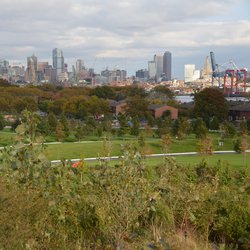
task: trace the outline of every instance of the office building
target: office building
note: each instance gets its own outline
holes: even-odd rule
[[[200,70],[196,70],[194,64],[188,64],[184,65],[184,74],[185,82],[191,82],[196,80],[200,78]]]
[[[159,55],[154,55],[154,59],[156,70],[156,80],[158,83],[161,79],[161,77],[163,73],[163,56]]]
[[[64,59],[62,50],[55,48],[54,50],[53,48],[52,54],[53,64],[53,68],[56,69],[56,74],[58,78],[59,74],[60,76],[63,75],[65,66],[64,63]]]
[[[166,51],[163,56],[163,68],[164,80],[169,81],[172,79],[172,56],[170,52],[168,51]]]
[[[151,80],[155,81],[156,77],[156,65],[155,61],[148,61],[148,76],[149,80]]]
[[[30,83],[36,83],[37,81],[37,66],[38,66],[37,62],[37,58],[34,54],[30,57],[27,57],[27,67],[25,75],[25,80]]]

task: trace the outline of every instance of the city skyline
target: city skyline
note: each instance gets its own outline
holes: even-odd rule
[[[77,58],[81,58],[89,68],[94,67],[99,72],[107,67],[112,68],[117,66],[122,69],[127,69],[130,75],[134,74],[138,69],[147,68],[147,64],[154,54],[162,54],[166,51],[172,52],[172,77],[183,78],[184,74],[183,64],[195,64],[197,68],[203,68],[204,58],[209,55],[209,51],[214,51],[218,63],[222,64],[232,59],[240,67],[250,68],[250,22],[248,12],[250,5],[249,1],[245,0],[200,1],[194,0],[189,1],[175,0],[149,2],[145,0],[139,0],[135,2],[128,0],[118,1],[108,0],[104,2],[99,0],[67,1],[52,0],[48,2],[39,2],[38,6],[34,0],[14,0],[1,2],[0,58],[15,62],[21,62],[25,64],[25,57],[34,54],[42,61],[51,61],[51,48],[58,48],[63,49],[65,60],[71,67]]]

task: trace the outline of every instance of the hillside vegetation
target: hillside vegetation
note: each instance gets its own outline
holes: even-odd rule
[[[171,158],[166,158],[164,162],[154,167],[148,166],[145,162],[140,148],[132,144],[126,144],[122,150],[124,157],[114,166],[110,166],[108,162],[102,160],[95,166],[88,167],[82,162],[72,164],[64,162],[59,165],[52,165],[43,153],[44,147],[34,145],[42,139],[36,136],[36,120],[32,114],[26,111],[24,122],[17,128],[18,138],[11,147],[6,147],[1,153],[0,176],[0,249],[107,249],[213,249],[214,245],[234,249],[249,249],[250,245],[249,237],[250,233],[249,182],[249,176],[245,170],[233,171],[221,163],[210,165],[204,161],[191,168],[177,163]],[[104,142],[104,153],[109,151]]]

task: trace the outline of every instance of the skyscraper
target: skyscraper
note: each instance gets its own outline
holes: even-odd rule
[[[156,66],[155,61],[148,61],[148,74],[149,80],[151,80],[155,81],[156,75]]]
[[[159,82],[161,77],[163,73],[163,56],[159,55],[154,55],[154,59],[156,67],[156,81]]]
[[[169,81],[172,79],[171,73],[172,57],[171,52],[167,51],[166,51],[163,56],[163,73],[165,74],[165,78],[168,82]]]
[[[25,79],[27,82],[34,83],[37,81],[37,58],[34,54],[30,57],[27,57],[27,67],[25,77]]]
[[[194,64],[185,64],[184,67],[184,74],[185,82],[191,82],[196,80],[200,78],[200,70],[196,70]]]
[[[53,68],[56,69],[57,75],[58,76],[62,73],[64,73],[64,59],[62,50],[55,48],[55,50],[54,48],[52,52],[53,64]]]
[[[204,69],[203,67],[202,74],[202,78],[205,79],[210,79],[212,76],[212,67],[210,62],[210,58],[207,56],[205,60]]]

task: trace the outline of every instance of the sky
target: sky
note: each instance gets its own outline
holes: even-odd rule
[[[198,69],[204,66],[205,59],[210,51],[214,51],[217,64],[223,64],[233,60],[239,68],[250,68],[250,0],[119,0],[51,0],[47,1],[27,0],[0,0],[0,59],[6,59],[13,63],[21,62],[25,64],[27,56],[36,55],[39,61],[52,61],[52,48],[59,48],[63,50],[66,64],[72,65],[76,59],[83,59],[87,68],[94,68],[96,72],[109,68],[127,69],[129,75],[134,75],[136,70],[147,68],[147,62],[153,59],[154,54],[162,54],[166,51],[172,52],[172,76],[183,80],[184,64],[195,64]]]

